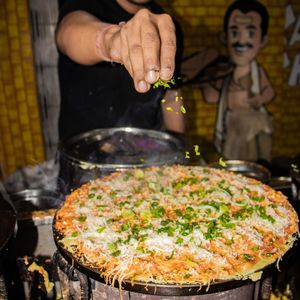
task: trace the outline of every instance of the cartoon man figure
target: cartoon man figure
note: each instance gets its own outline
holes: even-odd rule
[[[221,39],[226,44],[230,60],[234,66],[233,72],[224,78],[204,84],[201,89],[205,100],[210,103],[219,103],[215,132],[215,145],[220,153],[227,159],[239,159],[252,161],[263,160],[269,161],[271,159],[272,125],[272,119],[263,106],[268,103],[274,98],[275,94],[267,75],[263,68],[257,63],[255,59],[259,52],[267,43],[268,13],[265,7],[257,1],[251,1],[237,0],[229,6],[224,18],[224,31]]]

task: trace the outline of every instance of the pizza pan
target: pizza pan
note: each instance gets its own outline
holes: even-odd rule
[[[267,168],[260,164],[252,162],[240,160],[226,160],[225,162],[226,164],[225,169],[229,171],[232,171],[236,173],[239,173],[247,177],[254,178],[264,183],[268,183],[269,182],[271,178],[271,174],[269,170]],[[224,167],[220,166],[219,162],[215,162],[209,165],[212,167],[217,168],[222,168]]]
[[[249,284],[254,284],[250,278],[246,280],[238,280],[216,281],[209,286],[196,284],[186,284],[182,285],[170,284],[161,284],[148,282],[148,283],[137,281],[136,280],[133,285],[130,280],[124,280],[122,283],[122,289],[127,291],[160,296],[187,296],[209,294],[222,292],[243,286]],[[71,265],[89,277],[100,282],[105,283],[104,278],[100,274],[101,270],[85,265],[84,261],[80,261],[71,253],[64,248],[60,242],[61,236],[55,229],[55,219],[54,217],[53,227],[54,239],[57,247],[61,254],[67,261]],[[272,273],[275,269],[275,265],[273,263],[258,271],[263,271],[261,278],[264,278]],[[119,283],[117,280],[113,286],[119,288]]]

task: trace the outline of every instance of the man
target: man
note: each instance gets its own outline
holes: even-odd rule
[[[269,18],[266,8],[260,3],[256,1],[248,1],[238,0],[229,6],[224,19],[224,32],[222,36],[222,41],[226,44],[231,62],[234,64],[233,74],[222,80],[215,81],[205,85],[202,89],[203,95],[206,101],[210,103],[219,103],[215,137],[215,144],[218,150],[228,159],[238,159],[255,161],[260,160],[265,160],[269,161],[271,158],[271,145],[272,123],[271,118],[264,108],[264,105],[268,103],[274,98],[275,94],[270,82],[265,72],[262,67],[258,65],[255,59],[261,49],[266,45],[267,41],[268,20]]]
[[[151,85],[159,79],[169,80],[174,76],[175,80],[179,75],[178,69],[182,48],[182,38],[179,26],[174,24],[170,16],[163,13],[162,9],[152,0],[73,0],[67,1],[62,9],[56,34],[56,42],[60,51],[59,72],[61,88],[61,109],[59,125],[60,138],[70,137],[78,133],[97,128],[104,128],[120,126],[131,126],[152,129],[160,129],[161,125],[159,112],[161,99],[165,98],[167,105],[174,107],[173,111],[178,111],[180,96],[177,91],[169,91],[164,95],[165,91],[161,87],[154,89]],[[164,108],[163,112],[166,129],[176,132],[184,132],[183,114],[174,114]]]

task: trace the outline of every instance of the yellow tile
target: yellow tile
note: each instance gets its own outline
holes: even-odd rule
[[[13,66],[13,71],[14,77],[23,77],[22,67],[18,64]]]
[[[20,2],[20,0],[17,7],[17,11],[18,17],[22,18],[23,17],[27,17],[28,9],[26,4],[24,3],[26,2]]]
[[[10,127],[10,132],[11,130],[12,135],[16,136],[20,133],[20,129],[18,125],[19,124],[13,123],[12,123]]]
[[[8,33],[10,38],[15,37],[19,36],[18,35],[18,29],[17,25],[9,25],[8,28]]]
[[[32,50],[31,45],[22,45],[22,56],[25,57],[31,57],[32,53]]]
[[[6,25],[6,20],[3,20],[1,17],[0,22],[0,32],[3,31],[7,30],[6,29],[7,23]]]
[[[16,89],[20,89],[24,87],[24,81],[22,77],[15,77],[14,80],[14,84]]]
[[[15,24],[13,25],[17,24],[17,17],[15,13],[16,12],[8,12],[7,15],[6,14],[8,24]]]
[[[7,45],[0,45],[0,57],[3,61],[3,59],[7,59],[8,56],[9,58],[9,53],[10,53],[9,49]]]
[[[14,87],[11,85],[7,85],[4,87],[5,93],[5,95],[8,97],[12,96],[14,92]]]
[[[30,131],[25,131],[25,129],[22,133],[22,139],[25,143],[29,141],[31,141],[31,135]]]
[[[17,99],[20,104],[21,105],[22,105],[21,101],[22,102],[26,100],[26,95],[24,90],[19,90],[15,93],[17,94]],[[25,104],[27,108],[26,101],[25,103]]]
[[[20,123],[22,126],[23,130],[28,130],[30,129],[28,125],[30,124],[28,116],[26,115],[22,116],[21,114],[20,119]],[[24,113],[24,114],[28,114],[28,113],[27,109]]]
[[[6,8],[8,11],[14,11],[16,9],[16,5],[15,0],[7,0],[6,2],[5,0]]]
[[[21,139],[14,139],[14,147],[15,149],[22,148],[23,147],[23,143],[22,143]]]
[[[18,38],[14,38],[10,39],[10,46],[11,50],[19,50],[20,48],[20,43]]]
[[[24,35],[20,36],[20,40],[22,45],[31,45],[31,38],[29,34],[28,35]]]
[[[5,46],[8,47],[8,37],[5,30],[5,33],[1,33],[1,30],[0,32],[0,46],[3,47]]]
[[[18,120],[18,111],[16,110],[9,110],[9,121],[12,122],[16,122],[17,124]]]

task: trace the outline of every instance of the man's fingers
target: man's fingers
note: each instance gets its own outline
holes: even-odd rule
[[[149,21],[142,26],[141,31],[141,39],[143,51],[144,66],[145,78],[147,82],[152,84],[158,80],[159,76],[160,60],[159,62],[160,52],[160,39],[158,31],[156,27]]]
[[[173,75],[175,67],[176,41],[176,36],[175,27],[170,16],[165,14],[159,15],[151,14],[147,9],[142,9],[129,21],[124,25],[120,29],[112,39],[111,45],[109,53],[112,59],[123,64],[133,78],[136,90],[140,92],[145,92],[149,90],[151,84],[155,83],[159,78],[166,80],[170,80]]]
[[[123,28],[120,32],[120,48],[121,62],[127,70],[132,78],[133,78],[133,71],[131,63],[129,56],[129,46],[127,40],[126,34],[123,32]]]
[[[140,39],[141,33],[139,27],[132,26],[131,28],[124,27],[124,30],[122,30],[122,34],[124,39],[126,38],[127,43],[128,47],[129,60],[128,64],[130,64],[132,72],[132,75],[134,82],[136,90],[142,93],[147,91],[150,87],[145,80],[144,64],[143,53],[143,49],[141,43],[141,37]]]
[[[175,66],[176,44],[176,32],[175,27],[171,18],[169,15],[163,14],[165,15],[160,15],[156,17],[157,19],[157,23],[160,36],[161,43],[160,48],[160,78],[164,80],[168,80],[172,78],[174,72]]]

